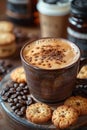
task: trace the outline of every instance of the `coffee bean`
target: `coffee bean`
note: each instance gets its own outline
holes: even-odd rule
[[[10,97],[11,94],[8,92],[7,93],[6,91],[5,96]]]
[[[11,95],[12,100],[13,99],[17,97],[17,94],[12,94],[14,95]]]
[[[29,93],[28,90],[23,90],[24,94],[28,94]]]
[[[27,96],[23,95],[22,98],[22,99],[27,100]]]
[[[17,113],[18,116],[23,116],[23,112],[19,111]]]
[[[18,99],[16,98],[14,98],[14,103],[18,103]]]
[[[19,87],[23,87],[21,88],[25,87],[25,83],[21,83],[20,82]]]
[[[17,112],[19,112],[19,109],[17,109],[14,111],[17,115]]]
[[[16,91],[17,96],[20,95],[20,92]]]
[[[20,101],[19,99],[19,103],[22,105],[26,104],[26,101],[25,101],[21,99]]]
[[[10,88],[10,90],[11,92],[15,90],[14,88]]]
[[[18,103],[16,104],[17,108],[23,107],[22,106],[22,104]]]
[[[16,106],[12,106],[11,108],[12,110],[16,110],[17,107]]]
[[[26,109],[26,107],[24,106],[22,107],[21,107],[20,111],[24,113],[25,113]]]
[[[3,96],[1,97],[3,101],[7,101],[8,97],[7,96]]]
[[[22,89],[24,90],[28,90],[29,89],[27,85]]]
[[[21,86],[20,88],[19,86],[16,90],[19,92],[22,90]]]
[[[18,96],[17,99],[21,100],[23,98],[20,96]]]
[[[17,88],[19,85],[19,84],[15,82],[13,86],[15,87],[13,88]]]
[[[14,106],[14,103],[9,103],[10,107]]]
[[[21,91],[20,94],[23,95],[24,95],[24,92]]]
[[[13,103],[15,101],[13,99],[9,98],[8,101],[9,103]]]

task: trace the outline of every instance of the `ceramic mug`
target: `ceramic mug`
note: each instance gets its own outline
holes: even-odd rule
[[[21,57],[21,60],[25,71],[27,82],[30,92],[35,99],[46,103],[55,103],[63,100],[70,96],[71,96],[72,92],[75,87],[77,76],[78,73],[80,68],[87,63],[87,60],[79,60],[81,59],[81,55],[80,50],[77,45],[69,41],[64,39],[54,38],[43,38],[35,41],[29,42],[28,42],[23,46],[20,53]],[[42,66],[35,65],[34,63],[30,62],[30,60],[34,56],[33,52],[35,53],[38,51],[33,49],[35,49],[35,46],[38,50],[39,47],[41,48],[41,46],[46,47],[43,49],[46,49],[47,53],[43,51],[43,54],[42,52],[38,54],[37,53],[39,60],[41,57],[41,53],[42,55],[46,54],[46,56],[42,62],[42,63],[45,62],[46,59],[50,52],[51,54],[51,56],[48,60],[48,62],[50,58],[54,61],[54,59],[52,59],[52,57],[55,58],[55,56],[58,61],[58,55],[59,57],[57,50],[58,50],[58,47],[59,46],[62,50],[64,54],[61,56],[60,54],[60,57],[64,58],[62,57],[66,55],[67,55],[67,61],[63,64],[65,65],[61,65],[62,61],[61,62],[59,65],[60,66],[54,65],[56,67],[52,68],[47,68],[46,64]],[[57,54],[54,53],[53,50],[56,49]],[[51,65],[56,64],[54,63],[50,62]],[[73,51],[75,55],[73,56],[72,57]],[[69,57],[71,54],[71,59],[69,59]],[[68,46],[70,48],[64,48]],[[54,47],[49,49],[49,47],[53,47],[52,46]],[[62,43],[63,44],[65,45],[63,47]],[[28,55],[31,58],[29,59]],[[36,63],[36,60],[32,61],[34,62],[35,61]],[[57,45],[57,41],[59,45]],[[54,46],[57,46],[55,48]],[[42,50],[40,49],[39,49],[40,51]],[[36,46],[40,46],[38,47]],[[72,50],[72,54],[71,52]],[[48,43],[48,46],[47,45]],[[62,46],[62,49],[61,47]],[[52,51],[49,51],[50,50]],[[72,61],[69,61],[70,60]]]

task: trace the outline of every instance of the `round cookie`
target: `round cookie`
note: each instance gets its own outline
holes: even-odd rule
[[[8,21],[0,21],[0,32],[13,32],[14,27],[13,23],[12,23]]]
[[[64,102],[64,104],[72,107],[77,110],[77,111],[79,114],[80,115],[86,115],[87,113],[87,99],[80,96],[73,96],[69,98]]]
[[[39,124],[40,123],[44,123],[51,119],[52,115],[52,111],[50,107],[47,105],[43,103],[36,103],[31,105],[27,108],[26,113],[26,118],[32,122]]]
[[[52,121],[54,125],[58,128],[63,129],[67,128],[75,123],[76,123],[76,122],[78,118],[78,113],[77,112],[74,108],[64,105],[58,107],[56,107],[58,108],[54,110],[52,117]]]
[[[11,72],[11,76],[10,74],[12,80],[15,82],[21,83],[25,83],[26,82],[26,78],[25,74],[24,69],[23,67],[19,67],[17,68]]]

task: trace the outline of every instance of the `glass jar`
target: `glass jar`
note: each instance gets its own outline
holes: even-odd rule
[[[33,0],[7,0],[7,9],[6,13],[8,18],[15,23],[21,25],[29,25],[33,24],[34,19],[33,12],[34,11],[33,8]]]
[[[87,57],[87,1],[85,0],[72,0],[71,5],[71,11],[69,19],[69,25],[67,29],[68,35],[68,40],[69,40],[75,43],[80,47],[81,51],[82,57]]]

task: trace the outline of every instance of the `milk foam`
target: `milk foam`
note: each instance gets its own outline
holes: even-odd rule
[[[78,47],[74,44],[66,40],[53,38],[50,38],[46,39],[42,39],[35,41],[30,44],[29,44],[24,48],[23,53],[24,58],[27,63],[39,68],[46,69],[58,69],[63,68],[70,65],[74,63],[79,59],[80,55],[80,51]]]

